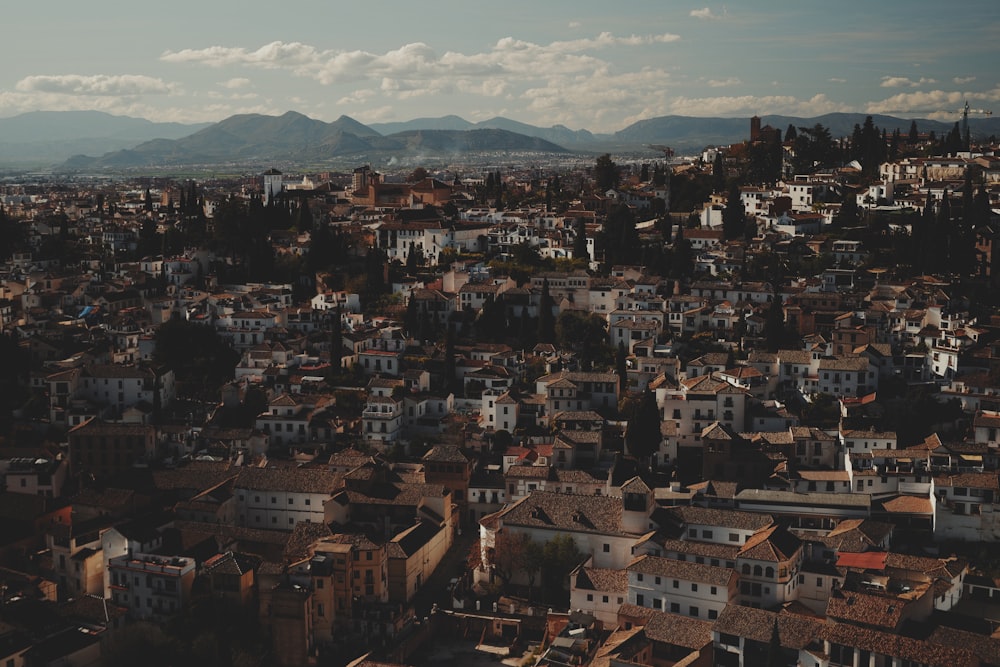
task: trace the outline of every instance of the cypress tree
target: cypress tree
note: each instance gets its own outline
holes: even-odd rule
[[[549,284],[547,278],[543,279],[542,290],[539,305],[538,330],[537,341],[543,343],[554,343],[555,339],[555,323],[552,311],[554,303],[549,291]]]

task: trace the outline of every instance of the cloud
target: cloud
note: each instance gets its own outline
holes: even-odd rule
[[[695,98],[679,97],[672,100],[669,109],[670,113],[693,116],[728,116],[754,114],[782,114],[808,117],[827,113],[852,111],[848,106],[832,101],[821,93],[808,99],[800,99],[793,96],[730,96]]]
[[[67,74],[65,75],[38,75],[25,77],[16,83],[16,90],[27,93],[40,92],[79,96],[115,96],[160,95],[171,94],[177,87],[160,79],[141,75],[87,75]]]
[[[689,15],[694,18],[709,20],[716,20],[723,17],[720,15],[714,14],[709,7],[703,7],[705,8],[690,10]]]
[[[993,103],[1000,102],[1000,86],[990,90],[979,92],[945,91],[941,90],[923,91],[908,93],[901,93],[882,100],[867,103],[865,110],[869,113],[915,113],[919,112],[937,114],[941,117],[956,118],[966,100],[978,103],[989,102]]]
[[[237,66],[287,70],[298,76],[310,77],[326,85],[356,81],[378,81],[384,78],[442,80],[457,77],[475,77],[494,78],[501,75],[507,79],[536,80],[544,76],[592,72],[608,67],[608,63],[594,56],[590,52],[617,47],[636,47],[669,43],[679,40],[681,36],[671,33],[619,36],[604,32],[593,37],[539,44],[507,37],[498,40],[490,49],[475,53],[449,51],[439,55],[431,46],[422,42],[409,43],[381,54],[366,51],[321,50],[303,43],[272,42],[254,50],[238,47],[211,46],[206,48],[164,52],[160,57],[164,62],[197,64],[213,67]]]
[[[251,85],[251,80],[247,78],[236,77],[220,83],[219,85],[228,89],[234,90],[247,87]]]
[[[568,23],[568,27],[571,29],[577,29],[581,27],[582,23],[579,21],[575,20]]]
[[[955,84],[962,85],[969,83],[976,80],[975,76],[957,76],[952,79]]]
[[[726,87],[731,86],[738,85],[742,83],[740,79],[735,77],[729,77],[729,78],[718,80],[713,79],[706,82],[709,87]]]
[[[895,76],[884,76],[881,81],[880,86],[885,88],[900,87],[917,87],[923,85],[937,83],[934,79],[923,77],[917,80],[913,80],[907,77]]]
[[[848,79],[844,78],[836,77],[832,77],[827,80],[832,83],[846,83]]]

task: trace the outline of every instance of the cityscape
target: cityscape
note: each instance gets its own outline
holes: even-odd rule
[[[630,17],[594,5],[485,7],[477,40],[430,22],[431,7],[402,7],[381,36],[348,34],[361,9],[343,7],[331,39],[304,14],[220,33],[229,15],[181,1],[147,45],[134,39],[137,17],[112,12],[90,23],[74,9],[39,44],[39,59],[14,62],[0,78],[0,663],[8,667],[172,666],[273,667],[476,667],[992,667],[1000,664],[1000,120],[992,116],[1000,91],[982,63],[996,26],[965,11],[932,23],[917,10],[906,34],[857,31],[840,9],[669,7],[640,2]],[[963,56],[922,47],[938,35],[970,44]],[[63,51],[84,36],[95,42],[71,68]],[[14,10],[23,26],[40,21],[37,6]],[[788,49],[802,49],[803,61],[771,66]]]

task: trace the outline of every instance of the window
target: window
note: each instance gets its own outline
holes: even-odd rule
[[[710,594],[714,596],[717,595],[717,587],[715,586],[711,586],[710,589]]]
[[[736,533],[729,533],[728,538],[729,542],[739,542],[739,535]]]
[[[602,548],[604,553],[609,553],[610,551],[610,544],[608,543],[604,543]]]
[[[587,594],[586,598],[588,602],[593,602],[593,594]]]
[[[656,609],[661,610],[662,608],[662,600],[659,598],[654,598],[653,601],[653,608]]]
[[[702,530],[702,538],[705,539],[712,539],[713,537],[713,531],[709,530]]]
[[[693,538],[697,538],[697,530],[695,529],[689,529],[688,533],[689,537]]]
[[[636,605],[639,606],[644,606],[644,595],[642,594],[637,594],[636,597]]]
[[[680,613],[680,608],[679,603],[671,603],[670,606],[670,611],[673,613]]]
[[[641,573],[637,573],[637,581],[638,581],[642,582],[644,579],[644,577],[643,573],[639,572]]]
[[[605,596],[602,596],[602,603],[606,604],[609,602],[609,598],[606,594]]]
[[[690,606],[692,607],[689,607],[689,616],[694,617],[698,617],[699,615],[699,608],[694,606]]]
[[[716,620],[718,615],[717,611],[713,609],[709,609],[711,610],[708,610],[708,619],[711,620]]]

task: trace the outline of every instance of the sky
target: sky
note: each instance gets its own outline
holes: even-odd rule
[[[51,2],[19,2],[5,8],[0,43],[0,118],[37,110],[98,110],[159,121],[214,122],[239,113],[279,114],[292,110],[329,122],[345,114],[365,124],[455,114],[473,122],[499,116],[545,127],[556,125],[611,133],[639,120],[667,115],[730,117],[775,114],[809,117],[831,112],[859,112],[953,119],[967,99],[973,109],[1000,110],[1000,4],[995,0],[930,1],[924,0],[736,0],[727,5],[654,0],[604,1],[522,0],[424,0],[367,2],[224,0],[172,0],[152,6],[130,0],[55,0]]]

